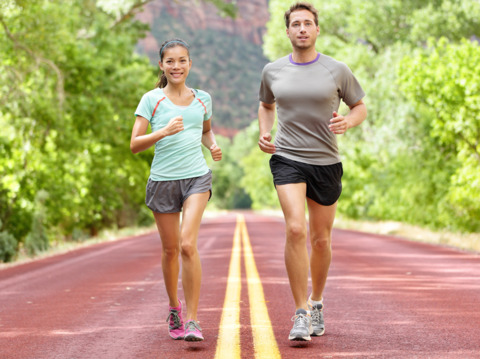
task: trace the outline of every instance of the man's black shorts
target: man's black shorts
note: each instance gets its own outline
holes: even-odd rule
[[[277,155],[273,155],[270,160],[270,166],[275,186],[296,183],[306,183],[307,190],[305,196],[322,205],[327,206],[333,205],[338,199],[342,191],[342,187],[341,178],[343,174],[343,167],[341,162],[331,165],[321,166],[308,164],[288,159],[282,156]]]

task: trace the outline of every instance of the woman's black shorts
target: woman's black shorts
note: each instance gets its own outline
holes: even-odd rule
[[[270,166],[275,186],[296,183],[306,183],[306,197],[307,197],[322,205],[327,206],[333,205],[338,199],[342,191],[342,185],[341,180],[343,173],[343,167],[341,162],[331,165],[321,166],[308,164],[288,159],[282,156],[277,155],[273,155],[270,160]]]

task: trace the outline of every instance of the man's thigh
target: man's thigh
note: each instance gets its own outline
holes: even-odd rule
[[[326,237],[330,237],[336,213],[337,202],[329,206],[325,206],[318,203],[311,199],[307,198],[307,202],[309,214],[309,220],[310,236],[311,238]]]
[[[293,223],[306,225],[305,212],[306,188],[306,183],[290,183],[292,184],[277,185],[276,188],[280,203],[287,225]]]

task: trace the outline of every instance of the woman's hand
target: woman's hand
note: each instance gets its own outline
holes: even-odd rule
[[[165,135],[166,136],[170,136],[175,134],[184,130],[183,120],[183,116],[177,116],[173,118],[169,121],[169,122],[162,130],[164,131]]]
[[[209,149],[211,153],[212,159],[215,161],[220,161],[222,158],[222,152],[220,147],[218,147],[218,145],[214,143]]]

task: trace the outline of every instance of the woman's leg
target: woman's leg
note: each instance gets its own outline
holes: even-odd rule
[[[180,213],[161,213],[153,212],[162,244],[162,255],[161,259],[162,263],[162,268],[166,290],[169,298],[169,306],[174,308],[179,306],[177,293],[179,272],[179,257],[180,249],[179,245],[180,241],[180,231],[179,227]]]
[[[180,244],[182,260],[182,282],[187,309],[186,322],[190,320],[197,320],[197,312],[200,293],[201,279],[201,264],[197,246],[198,235],[202,217],[210,196],[210,192],[191,194],[183,204],[183,213],[180,234]]]

